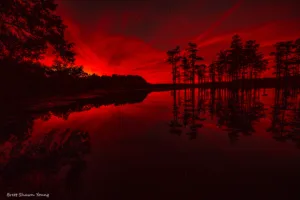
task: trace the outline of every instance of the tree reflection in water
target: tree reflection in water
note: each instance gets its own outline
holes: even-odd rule
[[[266,88],[261,90],[257,89],[251,89],[247,90],[243,89],[195,89],[185,89],[183,92],[183,105],[178,107],[176,96],[173,96],[173,102],[176,107],[176,111],[173,112],[174,120],[176,119],[176,124],[182,124],[183,126],[177,126],[176,132],[185,132],[191,139],[195,139],[201,128],[204,127],[208,119],[212,120],[216,122],[216,126],[228,133],[228,138],[233,145],[237,142],[240,135],[248,136],[255,132],[255,124],[260,121],[260,119],[268,117],[266,105],[261,102],[260,98],[268,96]],[[273,133],[275,141],[286,141],[288,140],[295,141],[300,148],[300,102],[298,98],[299,94],[299,90],[287,88],[283,89],[275,89],[274,104],[272,107],[272,114],[271,125],[267,131]],[[179,118],[178,115],[180,112],[184,113]],[[196,90],[198,93],[197,97],[194,95]],[[177,97],[180,92],[181,91],[177,91]]]
[[[2,130],[0,148],[1,179],[5,187],[0,187],[4,192],[16,191],[20,188],[30,191],[55,191],[54,187],[63,183],[61,195],[68,193],[71,199],[80,198],[80,192],[84,186],[81,175],[87,167],[86,158],[91,149],[90,136],[85,130],[59,129],[53,129],[39,138],[35,138],[32,131],[33,121],[37,119],[48,120],[53,116],[67,119],[71,113],[90,109],[111,103],[119,105],[128,102],[141,102],[145,97],[140,98],[134,97],[127,101],[123,100],[100,102],[95,100],[35,113],[19,112],[13,118],[10,114],[1,115],[0,125]],[[288,88],[274,89],[274,103],[271,108],[263,104],[262,95],[269,93],[267,97],[272,97],[273,94],[268,91],[260,92],[256,89],[246,90],[222,89],[189,89],[172,91],[172,118],[169,124],[170,133],[185,136],[192,140],[197,138],[201,140],[201,133],[208,133],[204,129],[210,126],[228,134],[230,143],[235,144],[241,136],[250,136],[256,131],[258,123],[262,118],[269,118],[272,122],[267,130],[275,140],[282,142],[293,141],[300,147],[300,111],[299,90]]]
[[[84,111],[93,108],[111,104],[120,105],[128,103],[135,103],[143,101],[147,97],[147,92],[136,92],[131,95],[127,95],[116,93],[109,97],[105,97],[85,99],[67,105],[59,106],[44,110],[28,111],[27,107],[2,105],[3,111],[0,116],[0,129],[2,132],[0,140],[0,166],[1,190],[3,194],[7,192],[15,193],[17,191],[32,193],[39,192],[58,194],[65,194],[65,197],[59,196],[60,199],[80,199],[80,192],[82,188],[81,174],[86,168],[86,163],[85,158],[90,152],[91,146],[90,142],[91,140],[88,132],[81,130],[73,130],[69,128],[64,130],[53,129],[47,133],[43,133],[41,137],[33,134],[33,124],[36,119],[40,119],[46,121],[55,116],[67,120],[71,113]],[[60,187],[61,184],[65,184],[65,187]],[[63,191],[59,192],[58,188]]]
[[[300,102],[298,97],[299,89],[281,88],[280,90],[278,87],[275,91],[274,103],[272,107],[272,121],[271,126],[266,130],[272,133],[274,139],[280,142],[293,141],[295,142],[298,148],[300,148]]]
[[[178,135],[181,135],[182,131],[182,130],[179,128],[183,126],[182,125],[179,121],[179,116],[180,114],[179,109],[180,101],[180,97],[179,95],[177,99],[177,95],[180,93],[178,91],[174,90],[173,90],[171,95],[173,96],[173,114],[173,118],[170,122],[169,127],[170,125],[170,133]]]

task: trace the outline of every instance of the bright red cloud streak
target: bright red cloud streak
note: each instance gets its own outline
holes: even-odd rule
[[[223,4],[222,9],[216,8],[207,1],[190,3],[175,7],[163,12],[158,10],[156,4],[147,2],[140,8],[133,8],[129,10],[114,8],[94,12],[87,10],[88,14],[93,15],[92,20],[77,20],[81,17],[85,18],[87,14],[76,13],[70,3],[59,2],[58,14],[60,14],[68,27],[66,37],[76,44],[77,59],[76,64],[83,65],[85,70],[90,73],[103,74],[135,74],[143,76],[149,83],[168,83],[171,79],[170,66],[164,62],[167,50],[179,45],[183,47],[190,41],[197,41],[200,49],[199,53],[205,58],[204,63],[209,64],[214,59],[217,52],[222,49],[228,48],[233,34],[238,33],[244,40],[254,39],[261,44],[261,51],[268,57],[274,43],[278,41],[295,39],[300,37],[300,28],[298,24],[300,16],[295,14],[295,6],[287,1],[272,5],[262,2],[258,5],[242,0],[227,2],[227,5],[218,0],[213,0]],[[95,1],[88,1],[85,5],[91,4],[96,7]],[[265,76],[270,76],[271,72],[266,72]]]

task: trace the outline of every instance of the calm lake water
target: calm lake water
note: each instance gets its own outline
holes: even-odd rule
[[[3,135],[0,148],[1,154],[1,198],[6,199],[6,193],[50,193],[50,199],[208,199],[291,199],[299,196],[300,166],[300,95],[298,90],[284,89],[266,89],[242,91],[188,89],[179,91],[155,92],[149,94],[136,103],[117,105],[112,104],[104,106],[95,103],[37,113],[23,113],[2,123]]]

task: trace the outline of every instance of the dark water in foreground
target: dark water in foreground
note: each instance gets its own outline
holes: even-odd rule
[[[187,90],[151,93],[141,103],[119,105],[97,106],[89,104],[76,109],[57,110],[41,114],[18,116],[16,121],[3,122],[2,134],[11,136],[1,140],[1,199],[6,199],[6,193],[49,193],[49,199],[209,199],[292,199],[299,197],[300,165],[300,97],[299,91],[288,89],[262,89],[249,91],[205,90]],[[41,197],[36,199],[48,199]]]

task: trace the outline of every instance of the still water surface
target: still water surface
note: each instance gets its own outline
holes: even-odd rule
[[[264,89],[247,91],[209,90],[188,90],[149,93],[141,102],[128,104],[99,106],[94,104],[89,104],[73,109],[55,110],[40,114],[25,114],[5,128],[2,133],[11,136],[1,141],[1,189],[4,200],[6,192],[41,193],[50,193],[50,199],[171,199],[175,198],[184,199],[243,199],[247,198],[266,199],[290,199],[298,196],[300,173],[300,100],[298,91],[289,89]]]

